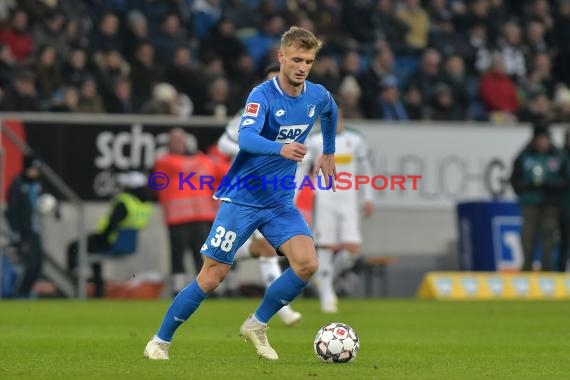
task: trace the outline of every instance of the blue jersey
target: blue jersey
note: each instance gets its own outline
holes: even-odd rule
[[[282,145],[294,142],[304,143],[319,116],[323,135],[323,153],[332,155],[335,151],[335,139],[337,123],[337,107],[331,95],[323,86],[306,81],[301,94],[295,97],[291,96],[282,91],[277,76],[254,88],[248,97],[245,109],[241,119],[238,139],[240,150],[232,166],[215,195],[216,198],[242,205],[257,207],[275,207],[293,203],[295,188],[301,185],[294,182],[297,162],[280,156]]]

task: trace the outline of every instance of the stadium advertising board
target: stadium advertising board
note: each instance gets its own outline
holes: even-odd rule
[[[385,207],[412,208],[417,207],[440,208],[450,208],[461,202],[469,200],[515,199],[509,180],[514,159],[531,137],[533,131],[527,126],[506,127],[483,125],[450,124],[438,125],[412,125],[404,124],[381,126],[365,123],[350,126],[355,127],[365,135],[372,158],[372,172],[376,175],[422,175],[417,191],[375,191],[377,204]],[[553,128],[553,137],[556,142],[562,142],[562,130]]]
[[[467,300],[471,299],[486,300],[498,299],[525,300],[554,299],[570,299],[570,275],[566,274],[538,273],[519,273],[499,274],[492,272],[428,272],[423,279],[416,296],[425,299],[452,300]]]
[[[88,200],[99,200],[108,199],[117,189],[116,173],[132,170],[151,171],[156,158],[167,150],[168,133],[171,127],[141,123],[118,124],[96,123],[68,123],[24,122],[28,143],[71,187],[82,198]],[[215,143],[224,130],[221,126],[205,125],[183,126],[187,133],[190,144],[197,144],[200,150],[205,151]]]

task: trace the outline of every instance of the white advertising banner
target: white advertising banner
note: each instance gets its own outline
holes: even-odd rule
[[[417,180],[417,189],[413,191],[413,184],[411,178],[406,180],[403,191],[400,186],[388,186],[383,190],[375,190],[375,200],[378,206],[404,208],[447,208],[455,206],[458,202],[472,200],[489,200],[494,198],[515,199],[509,180],[514,159],[532,137],[532,130],[528,125],[512,126],[496,126],[468,124],[409,125],[405,124],[395,125],[359,123],[346,123],[347,125],[361,131],[365,137],[371,154],[373,175],[383,175],[389,179],[399,176],[422,175],[421,179]],[[559,128],[552,128],[553,140],[559,147],[563,139],[563,130]],[[377,187],[382,187],[383,181],[377,181]]]

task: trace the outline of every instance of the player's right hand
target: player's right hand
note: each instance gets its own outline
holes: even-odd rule
[[[294,143],[284,144],[280,152],[280,155],[285,158],[299,162],[301,162],[307,153],[307,149],[306,145],[296,142],[292,142]]]

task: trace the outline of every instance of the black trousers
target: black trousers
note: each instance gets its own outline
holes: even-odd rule
[[[92,280],[95,286],[95,297],[100,298],[104,296],[104,281],[101,263],[94,263],[91,265],[92,271]],[[101,236],[97,234],[89,234],[87,238],[87,253],[95,254],[106,250],[109,248],[109,244],[99,237]],[[78,241],[74,241],[68,246],[67,255],[68,270],[73,274],[78,266],[78,258],[79,254],[78,249]]]
[[[22,237],[22,239],[17,247],[18,256],[21,264],[24,268],[22,279],[15,293],[16,297],[20,298],[25,297],[29,297],[32,289],[35,283],[41,275],[43,262],[43,250],[40,235],[33,233]]]
[[[202,268],[203,260],[200,251],[208,236],[212,226],[212,222],[190,222],[187,223],[168,226],[169,234],[171,254],[171,274],[178,274],[186,273],[184,262],[184,255],[186,248],[190,249],[192,253],[193,262],[197,272]]]
[[[552,262],[552,252],[554,247],[555,235],[559,227],[559,207],[548,205],[526,205],[521,207],[523,219],[522,240],[524,255],[524,262],[522,271],[531,271],[534,255],[534,250],[539,239],[541,243],[542,265],[541,271],[552,271],[553,267]]]
[[[570,248],[569,244],[570,242],[570,219],[565,211],[561,211],[560,222],[560,248],[557,265],[557,270],[560,272],[565,272],[566,270],[568,255],[568,251]]]

